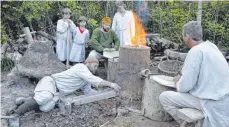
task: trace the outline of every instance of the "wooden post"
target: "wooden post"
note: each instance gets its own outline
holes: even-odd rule
[[[68,27],[67,32],[67,55],[66,68],[69,69],[69,58],[70,52],[69,54],[70,50],[70,42],[69,38],[70,34],[69,31],[70,31]]]
[[[125,46],[120,48],[120,53],[119,51],[120,57],[119,55],[118,71],[116,79],[116,83],[122,88],[121,92],[121,96],[122,96],[124,100],[130,100],[129,104],[135,108],[139,109],[140,111],[141,107],[142,93],[144,82],[139,75],[140,71],[144,69],[149,69],[150,59],[150,48],[146,46],[140,46],[142,47],[136,46]],[[137,104],[132,104],[131,105],[132,101],[136,101]]]
[[[170,115],[165,111],[164,110],[162,106],[159,101],[159,95],[163,92],[169,90],[175,90],[172,88],[168,88],[170,87],[163,86],[157,83],[152,79],[151,80],[152,76],[150,79],[146,78],[145,80],[145,84],[143,90],[142,108],[142,115],[143,115],[148,118],[153,120],[160,121],[170,121],[172,119]]]
[[[29,43],[32,43],[33,41],[33,39],[31,33],[29,29],[29,27],[25,27],[24,26],[23,31],[26,37],[26,41]]]

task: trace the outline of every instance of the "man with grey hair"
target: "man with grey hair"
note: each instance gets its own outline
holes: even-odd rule
[[[205,118],[203,123],[203,127],[229,127],[229,112],[228,108],[229,104],[229,67],[224,57],[215,44],[214,44],[209,41],[202,41],[202,27],[200,23],[196,21],[191,21],[184,25],[183,30],[183,35],[185,44],[191,48],[185,60],[184,65],[182,69],[181,76],[176,83],[177,92],[171,91],[167,91],[162,93],[159,97],[161,103],[166,111],[173,116],[173,117],[178,123],[182,123],[182,120],[177,117],[176,113],[178,109],[185,108],[192,108],[200,110],[204,112]]]

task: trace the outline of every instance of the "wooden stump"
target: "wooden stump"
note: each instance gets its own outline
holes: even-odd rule
[[[162,121],[169,121],[173,118],[166,112],[165,112],[162,106],[159,101],[159,95],[163,92],[169,90],[175,90],[172,88],[168,88],[170,87],[163,86],[157,83],[152,79],[147,79],[146,77],[145,81],[145,85],[143,89],[142,109],[142,114],[146,117],[153,120]]]
[[[33,42],[33,38],[29,29],[29,27],[24,27],[23,30],[24,33],[27,41],[29,44]]]
[[[107,76],[107,80],[111,82],[115,82],[116,76],[117,76],[118,64],[118,58],[114,58],[112,59],[108,59],[108,63]]]
[[[142,96],[142,92],[144,84],[144,80],[141,80],[141,78],[139,75],[140,71],[144,69],[149,69],[150,59],[150,48],[146,46],[137,47],[129,46],[124,46],[126,47],[121,47],[120,50],[119,55],[120,53],[118,65],[118,70],[116,79],[116,83],[120,85],[122,89],[121,92],[121,97],[124,98],[131,100],[135,100],[139,102],[141,105]],[[139,106],[138,109],[140,109]]]

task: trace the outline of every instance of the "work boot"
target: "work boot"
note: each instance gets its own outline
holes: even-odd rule
[[[19,115],[22,115],[27,112],[32,110],[36,110],[40,107],[39,106],[35,99],[31,98],[31,99],[25,102],[21,105],[15,110],[15,113]]]
[[[28,98],[24,97],[19,97],[15,100],[15,104],[18,105],[18,106],[31,99],[33,97],[26,97]]]

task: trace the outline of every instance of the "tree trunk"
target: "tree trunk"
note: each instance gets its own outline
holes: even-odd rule
[[[144,82],[139,75],[140,71],[144,69],[149,69],[150,59],[150,48],[146,46],[136,47],[128,46],[124,46],[126,47],[121,47],[120,50],[119,55],[120,53],[118,67],[118,71],[116,79],[116,83],[120,85],[122,89],[121,94],[121,95],[125,101],[126,99],[130,100],[130,104],[133,101],[135,101],[139,104],[135,104],[134,107],[137,105],[140,105],[135,108],[139,109],[141,108],[142,92],[144,84]],[[133,104],[130,105],[133,106]]]
[[[201,24],[202,11],[202,0],[199,0],[198,3],[198,9],[197,22],[198,20]]]

